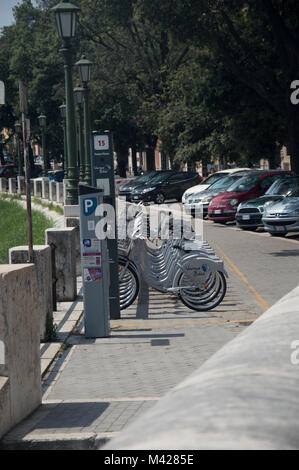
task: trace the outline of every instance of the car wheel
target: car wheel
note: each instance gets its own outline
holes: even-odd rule
[[[158,204],[163,204],[165,200],[165,197],[163,193],[159,192],[156,196],[155,199],[155,203]]]
[[[269,232],[271,236],[276,237],[285,237],[287,234],[287,232]]]

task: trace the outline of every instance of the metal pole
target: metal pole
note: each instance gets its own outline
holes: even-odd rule
[[[19,134],[16,135],[17,141],[17,148],[18,166],[18,176],[22,176],[23,174],[23,164],[21,156],[20,139],[20,138]]]
[[[41,130],[42,138],[43,160],[43,177],[47,177],[48,173],[48,163],[46,150],[45,137],[45,131],[43,128]]]
[[[64,117],[63,121],[63,125],[64,141],[64,156],[63,165],[65,174],[64,178],[67,179],[68,175],[68,154],[67,139],[66,124],[66,120]]]
[[[67,205],[78,205],[78,177],[77,154],[76,129],[74,107],[73,85],[72,81],[71,62],[71,50],[69,40],[64,39],[64,47],[59,51],[62,53],[64,61],[65,79],[66,110],[66,131],[67,135],[68,175],[69,184],[67,187],[67,196],[66,201]]]
[[[79,146],[80,166],[80,182],[84,182],[85,180],[85,154],[84,143],[83,122],[82,108],[81,104],[77,104],[78,122],[78,140]]]
[[[27,143],[27,133],[25,115],[26,114],[22,113],[22,122],[23,136],[23,140],[25,171],[26,198],[27,218],[28,249],[28,262],[33,264],[33,246],[32,227],[32,223],[31,200],[31,191],[29,175],[29,157]]]
[[[88,88],[86,83],[83,84],[84,92],[83,102],[84,116],[84,135],[85,157],[85,181],[89,186],[92,184],[91,167],[91,162],[90,139],[90,124],[89,113],[88,92]]]

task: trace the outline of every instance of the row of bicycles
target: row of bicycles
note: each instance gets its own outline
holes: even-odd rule
[[[224,268],[224,264],[208,243],[197,239],[195,233],[189,233],[187,239],[182,232],[180,238],[175,237],[172,228],[175,222],[172,214],[165,214],[155,231],[151,229],[149,218],[142,206],[137,206],[134,215],[127,218],[132,228],[130,235],[118,240],[119,274],[120,304],[121,310],[130,306],[136,299],[139,293],[141,282],[146,282],[148,286],[160,292],[177,296],[185,306],[196,311],[208,311],[219,305],[225,297],[227,286],[227,274]],[[164,236],[167,227],[167,237]]]

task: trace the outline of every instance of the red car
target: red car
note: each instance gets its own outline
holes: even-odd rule
[[[225,223],[229,221],[234,221],[238,206],[241,202],[257,198],[263,195],[275,180],[286,174],[294,175],[294,173],[290,171],[278,170],[257,170],[251,172],[242,178],[233,183],[229,190],[229,191],[214,198],[211,202],[208,208],[208,218],[216,222]]]
[[[16,165],[10,164],[12,165],[7,164],[9,165],[0,165],[0,178],[12,178],[16,176],[18,172],[18,166]]]

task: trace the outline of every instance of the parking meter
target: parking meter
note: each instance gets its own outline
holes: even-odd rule
[[[109,264],[109,258],[106,239],[98,239],[96,235],[96,225],[99,220],[97,213],[97,209],[99,205],[103,204],[103,191],[84,185],[79,185],[80,228],[80,241],[82,272],[84,307],[85,338],[100,338],[109,336],[110,332],[110,313],[109,290],[110,285]]]
[[[112,222],[115,228],[115,238],[108,238],[107,241],[109,255],[110,275],[110,291],[109,295],[110,299],[110,315],[112,319],[120,319],[119,283],[118,264],[117,234],[116,213],[115,190],[114,169],[113,148],[112,135],[109,131],[103,133],[99,132],[93,132],[91,139],[91,154],[92,182],[93,186],[104,191],[104,203],[111,205],[114,209],[114,219]]]

